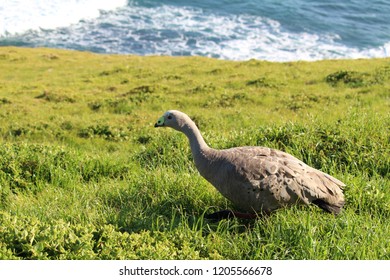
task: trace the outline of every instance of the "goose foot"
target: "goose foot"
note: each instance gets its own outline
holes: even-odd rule
[[[249,213],[243,213],[230,210],[221,210],[223,211],[218,211],[211,214],[205,215],[204,217],[211,220],[218,221],[225,219],[231,219],[235,218],[246,219],[254,219],[258,217],[258,215],[257,214]]]

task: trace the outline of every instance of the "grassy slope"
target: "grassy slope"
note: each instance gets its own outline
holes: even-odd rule
[[[285,259],[390,259],[389,129],[390,125],[390,59],[278,63],[258,61],[234,62],[203,58],[111,56],[77,52],[42,49],[0,48],[0,258],[55,259]],[[286,150],[314,166],[339,178],[348,185],[345,190],[347,202],[344,212],[336,218],[313,207],[295,207],[278,211],[269,217],[246,224],[236,220],[211,223],[201,217],[204,213],[232,206],[198,175],[192,161],[187,141],[184,136],[172,130],[153,129],[154,122],[166,109],[178,109],[186,112],[196,120],[209,144],[219,148],[246,145],[261,145]]]

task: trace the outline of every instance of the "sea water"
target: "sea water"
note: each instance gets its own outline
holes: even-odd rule
[[[29,1],[15,0],[1,0],[0,5],[0,46],[8,45],[58,48],[84,50],[101,53],[112,53],[146,55],[204,56],[230,60],[247,60],[253,58],[274,61],[315,60],[324,59],[390,57],[390,2],[386,0],[331,0],[327,1],[313,0],[222,0],[218,1],[198,0],[143,0],[135,1],[113,0],[33,0]]]

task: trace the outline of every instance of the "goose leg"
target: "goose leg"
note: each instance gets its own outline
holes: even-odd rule
[[[207,219],[218,221],[222,220],[223,219],[231,219],[235,218],[246,219],[254,219],[258,217],[258,215],[257,214],[249,213],[243,213],[230,210],[221,210],[223,211],[218,211],[211,214],[210,214],[203,216]]]

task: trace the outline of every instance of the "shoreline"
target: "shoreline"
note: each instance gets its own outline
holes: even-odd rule
[[[239,60],[218,58],[214,57],[197,55],[179,55],[149,54],[145,55],[126,53],[109,53],[95,52],[88,50],[81,50],[61,48],[41,47],[17,46],[0,46],[0,50],[14,49],[37,50],[45,50],[55,52],[65,52],[86,53],[104,56],[125,56],[145,58],[154,57],[177,58],[202,58],[216,60],[220,61],[233,62],[241,63],[251,61],[259,61],[271,63],[298,63],[302,62],[307,63],[327,61],[343,61],[366,60],[385,60],[390,59],[390,55],[381,57],[371,57],[341,58],[330,58],[310,60],[292,60],[280,61],[251,58],[244,60]]]

